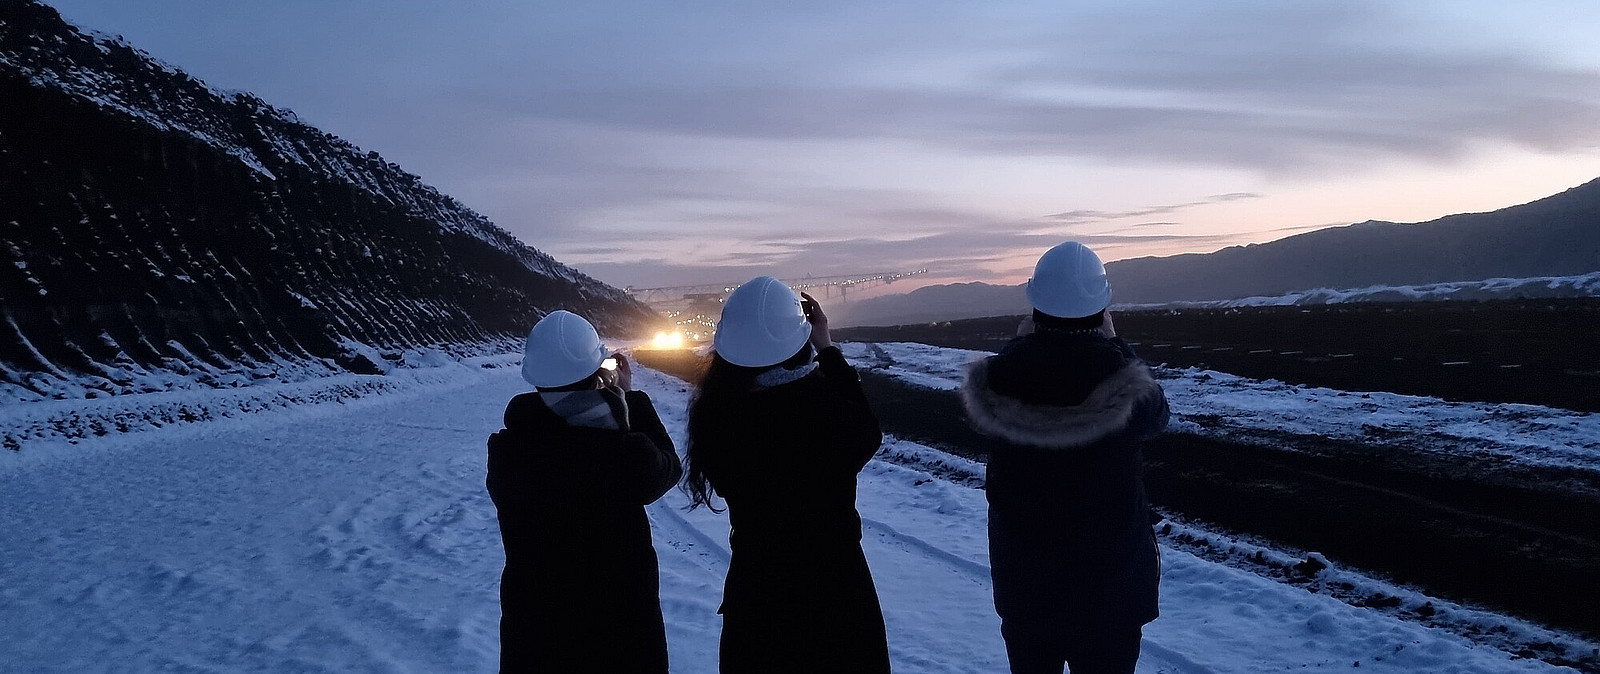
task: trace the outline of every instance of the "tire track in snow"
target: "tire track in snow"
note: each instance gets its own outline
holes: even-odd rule
[[[1141,653],[1149,653],[1166,662],[1157,664],[1158,668],[1163,664],[1170,665],[1173,669],[1157,669],[1164,674],[1211,674],[1212,670],[1195,662],[1184,654],[1153,641],[1148,637],[1141,637]]]
[[[897,543],[903,549],[920,553],[924,557],[938,561],[959,571],[975,583],[987,588],[991,586],[989,567],[967,559],[938,547],[918,537],[903,533],[886,523],[866,517],[861,517],[864,530],[871,530],[881,538]]]
[[[708,534],[696,527],[686,518],[678,512],[678,505],[670,503],[668,498],[664,497],[646,508],[653,528],[660,533],[668,534],[665,540],[670,543],[686,543],[699,549],[694,554],[697,560],[708,560],[700,565],[707,570],[725,576],[732,553]]]

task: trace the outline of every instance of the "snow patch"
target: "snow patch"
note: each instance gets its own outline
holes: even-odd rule
[[[1399,444],[1420,451],[1600,473],[1600,415],[1526,404],[1452,402],[1432,397],[1297,386],[1274,380],[1259,380],[1203,369],[1152,368],[1166,392],[1175,419],[1168,432],[1182,432],[1256,441],[1282,449],[1275,440],[1285,434],[1313,435],[1372,444]],[[914,386],[953,391],[963,381],[965,364],[991,353],[907,343],[843,343],[840,349],[860,366],[892,376]]]
[[[1119,304],[1113,307],[1120,310],[1136,310],[1182,308],[1219,308],[1317,305],[1362,302],[1395,302],[1461,300],[1520,299],[1573,297],[1600,297],[1600,271],[1581,275],[1493,279],[1412,285],[1378,285],[1349,289],[1318,288],[1272,296],[1260,296],[1214,301],[1189,301],[1161,303]]]

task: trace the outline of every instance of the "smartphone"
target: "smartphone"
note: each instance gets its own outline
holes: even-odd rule
[[[614,371],[618,369],[618,363],[616,357],[608,357],[602,361],[601,368],[608,370]]]
[[[813,318],[815,305],[814,301],[809,299],[802,299],[801,304],[804,316],[808,321]]]

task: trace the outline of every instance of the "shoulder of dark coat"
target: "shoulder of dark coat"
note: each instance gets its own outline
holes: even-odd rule
[[[571,427],[559,416],[549,408],[537,392],[529,392],[515,395],[508,403],[503,416],[503,428],[490,436],[489,447],[491,451],[512,452],[518,454],[557,451],[572,435],[591,430],[603,433],[616,433],[599,429],[580,429]]]
[[[1161,394],[1161,389],[1143,362],[1132,361],[1099,383],[1082,403],[1071,406],[1030,404],[1018,399],[1000,395],[990,389],[988,379],[989,361],[986,357],[967,365],[967,377],[959,390],[970,424],[980,432],[1015,444],[1047,448],[1070,448],[1087,446],[1125,429],[1131,420],[1137,405],[1144,399]]]
[[[544,403],[537,392],[526,392],[515,396],[509,401],[503,416],[503,424],[506,429],[518,429],[530,427],[548,422],[550,418],[555,416]]]

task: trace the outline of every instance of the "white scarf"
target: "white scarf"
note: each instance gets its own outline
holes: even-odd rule
[[[774,367],[757,375],[754,381],[753,390],[761,390],[773,388],[796,381],[808,375],[818,367],[817,362],[813,361],[801,367],[791,370],[780,367]]]
[[[628,412],[625,398],[615,389],[592,389],[575,391],[540,392],[539,396],[549,409],[573,426],[628,431]]]

